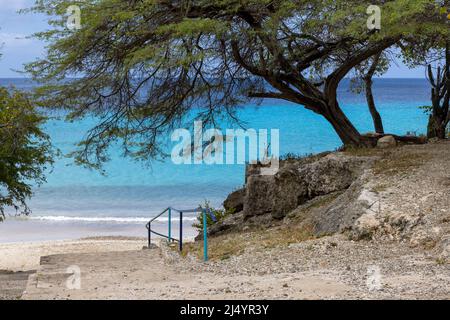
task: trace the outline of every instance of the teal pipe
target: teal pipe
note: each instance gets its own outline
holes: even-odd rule
[[[207,230],[207,218],[206,209],[203,209],[203,225],[204,243],[204,261],[207,262],[208,260],[208,247]]]

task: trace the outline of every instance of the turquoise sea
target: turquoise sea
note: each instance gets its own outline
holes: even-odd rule
[[[35,190],[35,195],[30,203],[33,214],[25,220],[47,226],[51,224],[81,226],[92,234],[100,224],[101,234],[129,233],[131,235],[145,235],[144,222],[168,206],[179,208],[194,208],[206,200],[219,207],[229,192],[241,186],[244,182],[244,165],[174,165],[169,158],[166,162],[153,162],[150,167],[121,157],[120,149],[112,149],[111,153],[112,159],[105,167],[107,175],[103,176],[98,172],[75,166],[70,158],[59,158],[48,176],[48,183]],[[240,107],[238,113],[248,128],[261,129],[280,129],[280,153],[308,154],[334,149],[340,146],[340,141],[328,123],[319,116],[299,106],[284,101],[266,100],[260,105],[245,105]],[[429,103],[430,90],[426,79],[376,79],[374,86],[375,98],[387,132],[402,134],[412,130],[418,134],[425,132],[427,117],[418,107]],[[79,123],[67,123],[61,120],[51,120],[44,129],[50,134],[55,146],[65,154],[74,150],[74,145],[95,122],[92,118]],[[362,132],[373,131],[370,115],[366,106],[364,96],[349,92],[349,81],[343,81],[339,91],[340,103],[347,115]],[[27,79],[0,79],[0,85],[5,86],[13,85],[22,89],[29,89],[34,85]],[[7,223],[0,226],[0,241],[15,241],[14,236],[7,229]],[[68,237],[63,234],[54,237],[63,238]],[[192,221],[193,217],[188,216],[186,221]],[[228,123],[223,129],[232,128]],[[11,224],[17,223],[12,219],[8,219]]]

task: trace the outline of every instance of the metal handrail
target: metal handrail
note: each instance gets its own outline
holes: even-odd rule
[[[181,210],[169,207],[153,218],[145,225],[148,230],[148,248],[151,249],[151,233],[167,239],[170,241],[179,242],[179,250],[182,251],[183,247],[183,213],[188,213],[203,212],[203,216],[204,250],[204,258],[206,262],[208,260],[207,235],[207,228],[206,217],[207,211],[214,220],[216,219],[211,209],[204,209],[200,207],[195,209],[191,209]],[[168,234],[167,236],[151,229],[151,224],[165,213],[169,213],[168,228]],[[180,215],[179,220],[180,222],[179,239],[173,238],[171,232],[171,217],[172,211],[177,211]]]
[[[172,238],[168,239],[170,238],[167,236],[152,230],[150,230],[150,232],[156,235],[160,236],[173,241],[175,242],[179,242],[179,240],[174,238]]]
[[[146,225],[146,227],[148,231],[148,248],[151,248],[151,235],[152,233],[158,236],[168,239],[170,243],[170,241],[180,241],[177,239],[175,239],[171,237],[171,231],[170,233],[171,225],[171,221],[169,221],[169,231],[169,235],[167,236],[151,229],[151,224],[156,220],[166,213],[166,212],[170,212],[171,208],[169,207],[167,208],[159,214],[150,220]],[[170,220],[171,220],[170,217],[171,218],[169,213],[169,219]]]
[[[148,230],[148,248],[151,248],[151,233],[169,240],[169,242],[173,241],[174,242],[178,242],[179,244],[180,251],[182,251],[183,245],[182,236],[183,238],[183,213],[200,212],[202,208],[181,210],[169,207],[163,211],[159,214],[153,218],[145,225]],[[151,224],[160,217],[166,213],[170,214],[169,215],[169,219],[168,224],[169,230],[167,235],[162,234],[151,229]],[[173,238],[171,232],[171,215],[172,211],[177,211],[180,215],[180,232],[179,239]]]
[[[153,222],[160,217],[170,209],[170,208],[171,207],[165,209],[165,210],[155,217],[148,222],[147,225],[148,226]]]

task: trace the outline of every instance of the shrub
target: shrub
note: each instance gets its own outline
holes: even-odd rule
[[[211,210],[216,219],[216,221],[214,221],[212,217],[208,214],[207,215],[207,226],[208,228],[217,223],[221,221],[227,217],[235,213],[234,209],[231,210],[217,209],[212,208],[209,201],[205,200],[204,204],[200,205],[200,208],[208,210]],[[201,212],[196,216],[197,222],[193,223],[193,227],[200,233],[203,232],[203,212]]]

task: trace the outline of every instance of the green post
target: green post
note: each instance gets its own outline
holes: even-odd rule
[[[171,233],[172,230],[171,229],[171,208],[169,208],[168,211],[168,234],[169,242],[173,241],[172,240]]]
[[[206,209],[203,209],[203,225],[204,243],[204,261],[207,262],[208,260],[208,247],[207,230],[207,216]]]

